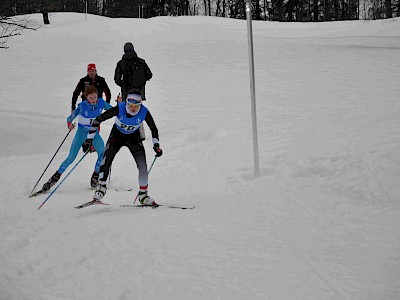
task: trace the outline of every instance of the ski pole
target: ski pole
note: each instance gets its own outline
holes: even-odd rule
[[[148,171],[148,174],[150,174],[150,172],[157,158],[157,157],[156,155]],[[135,203],[138,197],[139,193],[139,191],[134,201],[134,203]]]
[[[53,156],[45,169],[37,182],[33,188],[30,194],[32,194],[35,189],[43,176],[53,160],[56,155],[63,144],[67,138],[69,134],[72,130],[69,130],[67,134],[62,142],[58,148]]]
[[[47,201],[55,192],[65,180],[72,172],[77,166],[84,158],[90,151],[90,149],[87,150],[87,151],[68,173],[63,179],[49,195],[44,201],[38,208],[38,211]]]

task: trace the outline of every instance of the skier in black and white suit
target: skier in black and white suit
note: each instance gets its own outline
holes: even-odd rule
[[[126,101],[120,103],[99,116],[93,121],[92,126],[87,137],[86,146],[90,146],[93,138],[101,122],[116,116],[115,123],[112,129],[105,148],[103,160],[100,167],[99,184],[94,194],[94,200],[99,201],[103,198],[106,192],[106,182],[113,159],[123,145],[128,147],[136,162],[139,171],[138,178],[140,188],[138,197],[141,204],[148,205],[156,205],[156,202],[147,194],[148,186],[148,175],[145,149],[140,138],[139,127],[144,120],[149,127],[151,131],[153,143],[153,147],[157,157],[163,155],[159,143],[158,129],[150,112],[142,103],[140,91],[131,91],[127,96]]]

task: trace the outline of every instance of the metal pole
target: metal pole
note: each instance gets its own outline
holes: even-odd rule
[[[252,7],[251,0],[246,0],[246,16],[247,20],[248,40],[249,63],[250,77],[251,104],[252,118],[253,143],[254,159],[254,170],[255,178],[258,178],[260,173],[259,166],[258,140],[257,127],[256,107],[255,90],[255,79],[254,66],[253,43],[252,20]]]
[[[141,13],[141,6],[138,6],[138,12],[139,16],[137,17],[142,18],[140,17]]]
[[[87,15],[88,5],[87,0],[85,2],[85,22],[87,19]]]

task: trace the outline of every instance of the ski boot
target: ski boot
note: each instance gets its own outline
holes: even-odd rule
[[[61,176],[61,175],[58,171],[56,172],[55,172],[49,180],[43,185],[42,190],[45,192],[49,190],[53,186],[57,183]]]
[[[96,190],[94,194],[93,199],[97,201],[101,201],[101,200],[104,196],[106,193],[107,188],[105,183],[100,183],[99,181],[99,185],[98,183]]]
[[[142,205],[149,206],[157,206],[159,205],[155,202],[156,201],[149,196],[148,197],[147,191],[140,190],[138,196],[139,201]]]
[[[99,173],[93,172],[90,183],[91,184],[91,188],[93,189],[97,187],[99,180],[98,182],[99,177]]]

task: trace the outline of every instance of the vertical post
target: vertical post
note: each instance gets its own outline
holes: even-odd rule
[[[87,15],[88,5],[87,0],[85,0],[85,22],[87,19]]]
[[[252,20],[252,7],[251,0],[246,0],[246,16],[247,20],[248,40],[249,63],[250,79],[251,102],[252,120],[253,141],[254,161],[254,170],[255,178],[258,178],[260,173],[259,166],[258,140],[257,127],[256,107],[255,90],[255,79],[254,66],[253,43]]]
[[[141,18],[141,6],[138,6],[138,10],[139,16],[137,17]]]

